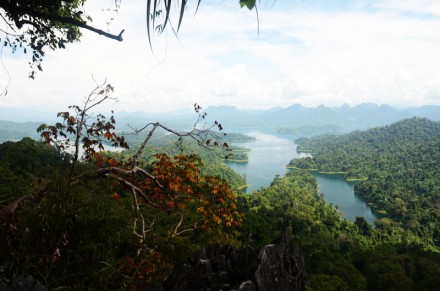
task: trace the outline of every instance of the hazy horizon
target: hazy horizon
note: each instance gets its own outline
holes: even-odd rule
[[[344,104],[337,106],[327,106],[322,104],[315,106],[305,106],[301,104],[295,104],[285,107],[280,106],[266,109],[245,109],[230,105],[214,105],[207,107],[203,107],[203,111],[207,112],[210,118],[215,118],[215,113],[210,114],[210,111],[217,109],[228,109],[237,110],[244,113],[267,113],[285,110],[290,108],[299,107],[310,110],[324,107],[333,110],[347,107],[351,109],[363,107],[372,107],[377,108],[386,107],[401,111],[416,109],[429,106],[435,107],[440,112],[440,105],[399,106],[395,106],[388,104],[366,103],[360,103],[362,104],[352,105]],[[0,107],[0,121],[25,122],[36,122],[55,120],[58,112],[69,109],[67,108],[61,109],[57,111],[28,109],[29,108],[4,108]],[[195,113],[193,107],[189,107],[160,112],[151,112],[140,110],[126,111],[128,110],[118,110],[117,108],[100,110],[97,108],[96,113],[110,114],[110,110],[115,112],[116,117],[123,115],[125,117],[140,117],[144,118],[153,117],[153,118],[160,117],[165,119],[172,116],[177,117],[182,116],[183,118]]]

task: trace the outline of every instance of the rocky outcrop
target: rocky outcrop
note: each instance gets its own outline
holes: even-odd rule
[[[18,277],[11,280],[4,279],[4,278],[0,279],[0,291],[44,291],[46,290],[44,286],[38,281],[33,278],[34,277],[30,276],[25,278],[23,277]]]
[[[255,287],[252,289],[252,282],[255,282],[254,274],[258,267],[259,262],[257,250],[250,248],[237,249],[229,245],[210,245],[195,254],[182,263],[175,266],[174,270],[167,280],[163,284],[164,290],[231,290],[235,289],[239,290],[255,290]]]
[[[237,249],[229,245],[212,245],[198,252],[180,264],[176,265],[171,275],[161,286],[157,285],[146,290],[190,290],[194,291],[201,290],[238,290],[242,291],[273,290],[305,290],[306,277],[303,258],[298,249],[293,243],[288,230],[281,240],[280,245],[267,245],[260,251],[250,248]]]
[[[291,238],[287,232],[282,238],[280,245],[268,245],[263,248],[260,253],[260,263],[256,272],[255,275],[258,290],[270,290],[274,291],[297,290],[304,290],[306,281],[305,279],[304,260],[296,246],[291,242]]]

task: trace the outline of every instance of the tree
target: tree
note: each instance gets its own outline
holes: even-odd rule
[[[116,40],[122,41],[123,30],[118,34],[112,34],[91,25],[92,18],[85,13],[84,6],[86,0],[70,0],[66,1],[58,0],[6,0],[0,2],[0,17],[3,21],[5,25],[5,30],[1,30],[6,34],[2,40],[4,46],[9,46],[14,53],[18,49],[22,49],[25,54],[29,48],[31,50],[32,56],[30,77],[34,79],[35,69],[42,70],[41,63],[47,49],[55,50],[65,48],[67,44],[79,41],[81,36],[81,29],[85,29],[106,37]],[[115,1],[116,9],[119,7],[119,1]]]
[[[192,139],[207,150],[218,147],[228,148],[227,143],[219,144],[218,139],[218,133],[212,129],[222,130],[222,125],[217,122],[207,128],[198,128],[198,123],[205,118],[206,114],[198,104],[193,105],[199,117],[191,130],[184,132],[177,132],[159,123],[150,123],[140,129],[135,129],[135,134],[140,134],[144,131],[149,130],[145,138],[135,153],[127,162],[117,161],[103,151],[105,142],[116,147],[129,148],[123,136],[119,136],[115,131],[115,120],[113,116],[108,119],[100,113],[95,117],[91,111],[98,105],[107,100],[112,99],[113,86],[103,83],[96,86],[86,99],[83,106],[70,106],[73,112],[66,111],[57,114],[63,121],[52,125],[42,124],[38,129],[45,143],[54,145],[58,150],[63,151],[73,147],[74,151],[70,165],[70,185],[74,187],[86,180],[106,179],[120,184],[131,195],[133,208],[137,215],[133,225],[133,233],[144,241],[148,232],[152,230],[153,222],[148,226],[140,208],[145,206],[169,213],[176,213],[180,218],[170,235],[174,236],[200,228],[209,228],[211,223],[228,227],[237,226],[242,219],[236,210],[234,194],[224,182],[214,177],[205,177],[200,174],[201,161],[197,156],[180,154],[174,157],[170,157],[164,154],[157,154],[154,161],[145,167],[141,167],[139,159],[142,152],[156,130],[161,129],[178,137],[178,145],[182,144],[185,138]],[[13,215],[20,209],[37,202],[51,190],[45,189],[38,192],[26,195],[11,203],[0,211],[0,221],[8,216]],[[202,223],[196,223],[190,226],[184,224],[184,210],[187,206],[196,209],[204,218]],[[95,166],[90,169],[76,169],[84,162],[92,162]],[[121,195],[115,191],[113,199],[121,199]],[[81,158],[80,151],[82,147],[84,153]]]
[[[70,106],[68,111],[57,113],[61,121],[53,125],[42,124],[38,130],[46,146],[61,153],[69,150],[72,155],[58,155],[62,159],[67,158],[49,178],[39,179],[38,187],[24,189],[26,193],[18,193],[20,179],[0,166],[5,176],[1,183],[11,195],[0,195],[4,203],[0,209],[1,237],[5,238],[0,246],[5,250],[0,259],[14,267],[11,275],[36,274],[47,284],[72,273],[81,272],[80,264],[88,264],[92,268],[102,270],[101,260],[105,260],[114,268],[118,265],[123,273],[132,279],[142,269],[145,274],[171,268],[177,258],[208,242],[219,241],[239,225],[242,218],[237,209],[235,195],[223,179],[212,176],[202,175],[202,160],[194,154],[186,155],[181,152],[176,155],[157,154],[150,160],[142,160],[142,154],[155,133],[160,130],[177,137],[177,148],[181,150],[189,138],[208,151],[229,146],[219,141],[222,125],[216,122],[206,128],[199,125],[206,115],[198,104],[193,105],[198,117],[192,128],[187,131],[175,131],[159,123],[150,123],[139,129],[135,129],[133,134],[144,135],[143,143],[134,149],[129,159],[103,150],[105,146],[128,148],[126,141],[116,130],[114,117],[106,118],[103,114],[93,114],[99,104],[112,99],[113,86],[105,83],[97,84],[81,106]],[[11,144],[11,148],[18,146]]]
[[[360,216],[356,216],[355,224],[357,227],[360,233],[367,236],[371,236],[372,234],[372,228],[364,218],[365,217]]]
[[[5,0],[0,2],[0,19],[3,20],[5,29],[0,29],[5,35],[2,40],[4,46],[9,46],[14,53],[18,48],[26,53],[29,48],[32,54],[32,59],[29,63],[31,68],[29,77],[34,79],[36,70],[42,71],[42,61],[47,50],[65,49],[67,44],[80,41],[82,28],[111,39],[122,41],[123,28],[118,34],[113,34],[101,29],[92,26],[92,17],[85,12],[84,6],[87,0]],[[146,0],[147,32],[151,48],[153,31],[160,35],[169,25],[177,35],[187,8],[188,0],[167,0],[161,1]],[[171,14],[172,6],[178,6],[177,32],[174,29]],[[240,6],[251,9],[256,8],[256,0],[240,0]],[[114,0],[114,9],[118,10],[122,0]],[[201,1],[197,1],[196,14]]]

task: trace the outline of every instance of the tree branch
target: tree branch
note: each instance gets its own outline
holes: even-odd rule
[[[132,164],[133,168],[137,166],[137,161],[140,156],[146,145],[154,134],[154,132],[160,124],[158,123],[150,124],[152,123],[148,124],[138,131],[136,132],[138,133],[146,128],[150,125],[153,125],[153,127],[150,131],[145,139],[141,145],[139,149],[133,157]]]
[[[174,237],[182,234],[186,232],[193,231],[197,229],[197,224],[195,223],[193,228],[186,228],[182,230],[179,230],[183,222],[184,217],[182,213],[179,213],[180,217],[180,219],[174,230],[170,235],[170,237]]]
[[[63,16],[54,14],[48,14],[44,13],[24,7],[16,5],[12,5],[9,1],[1,1],[3,2],[0,6],[6,11],[11,13],[13,15],[17,15],[17,18],[14,19],[15,24],[19,29],[24,24],[23,20],[18,19],[18,15],[27,15],[33,18],[39,18],[60,23],[67,24],[86,29],[93,32],[106,37],[112,39],[119,41],[123,41],[122,35],[125,31],[123,28],[118,35],[112,34],[96,28],[87,24],[86,22],[70,17]]]
[[[0,210],[0,222],[4,222],[6,220],[7,216],[11,216],[15,214],[15,212],[16,212],[29,205],[37,201],[43,197],[45,195],[50,192],[48,188],[46,188],[39,191],[32,193],[26,195],[22,197],[17,199],[9,204],[7,206]]]

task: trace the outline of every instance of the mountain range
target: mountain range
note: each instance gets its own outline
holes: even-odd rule
[[[217,121],[229,132],[246,129],[268,129],[275,130],[280,129],[284,132],[296,132],[301,136],[301,128],[307,127],[309,131],[311,127],[316,129],[314,133],[341,133],[364,129],[390,124],[399,120],[416,116],[428,118],[432,120],[440,120],[440,106],[434,105],[426,105],[418,107],[398,108],[387,105],[381,105],[369,103],[354,106],[344,105],[337,107],[329,107],[322,105],[312,108],[296,104],[286,108],[275,108],[267,110],[249,111],[243,110],[230,106],[213,106],[206,108],[207,117],[200,122],[207,125]],[[149,122],[160,122],[171,128],[177,130],[190,128],[197,119],[197,114],[186,109],[167,113],[146,113],[141,111],[133,112],[115,111],[119,131],[129,131],[131,127],[140,127]],[[53,123],[55,114],[22,110],[15,110],[0,108],[0,137],[17,138],[27,134],[35,137],[35,130],[31,130],[42,122]],[[33,121],[36,123],[22,123]],[[23,124],[14,124],[19,122]]]
[[[360,129],[364,129],[389,124],[399,120],[416,116],[428,118],[432,120],[440,120],[440,106],[431,105],[401,109],[386,105],[380,105],[368,103],[352,107],[345,105],[338,107],[329,107],[322,105],[314,108],[310,108],[297,104],[286,108],[264,111],[241,111],[236,108],[226,106],[210,107],[206,110],[209,116],[214,116],[222,122],[226,128],[231,127],[298,127],[308,125],[313,125],[318,126],[329,125],[338,126],[345,132]]]

